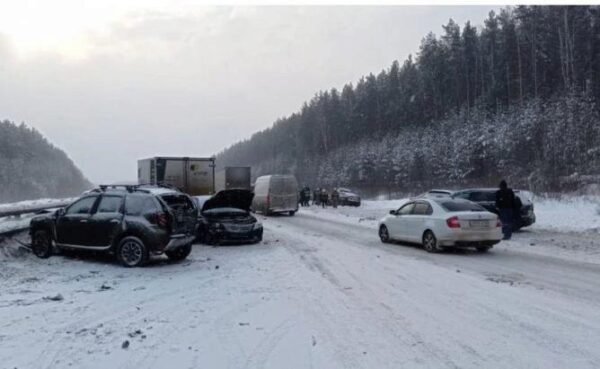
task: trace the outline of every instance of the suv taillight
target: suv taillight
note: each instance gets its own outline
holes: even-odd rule
[[[151,214],[150,219],[149,219],[151,223],[155,224],[162,228],[167,228],[168,224],[168,214],[164,212],[156,212],[158,213]]]
[[[449,228],[460,228],[460,225],[459,220],[457,216],[454,216],[447,219],[446,218],[446,222]]]

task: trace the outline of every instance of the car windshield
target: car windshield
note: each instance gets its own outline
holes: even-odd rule
[[[439,205],[448,212],[472,211],[478,212],[483,211],[487,211],[483,207],[475,203],[468,201],[444,200],[446,201],[438,201]]]

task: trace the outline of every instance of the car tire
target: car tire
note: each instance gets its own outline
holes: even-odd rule
[[[478,246],[480,247],[476,247],[476,251],[480,253],[484,253],[489,251],[492,247],[493,246]]]
[[[122,239],[119,243],[116,250],[116,255],[119,262],[126,267],[139,267],[144,265],[149,260],[149,251],[143,241],[136,237],[132,236],[129,236]]]
[[[439,247],[437,243],[437,240],[433,232],[428,230],[424,234],[422,239],[422,243],[423,247],[427,252],[432,253],[436,253],[436,252],[440,251]]]
[[[50,235],[47,231],[43,230],[39,230],[34,232],[32,239],[32,243],[31,247],[33,254],[42,259],[46,259],[52,255],[52,240]]]
[[[389,232],[386,226],[385,225],[381,225],[379,229],[379,236],[382,243],[390,243],[390,239]]]
[[[294,216],[296,212],[297,211],[290,211],[289,214],[289,216]]]
[[[186,245],[169,251],[165,251],[166,256],[172,261],[181,261],[187,258],[191,252],[192,250],[192,244],[188,244]]]

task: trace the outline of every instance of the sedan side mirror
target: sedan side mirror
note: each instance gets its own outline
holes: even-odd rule
[[[397,214],[396,210],[391,210],[390,209],[389,214],[393,215],[397,215]]]

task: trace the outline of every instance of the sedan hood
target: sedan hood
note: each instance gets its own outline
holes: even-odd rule
[[[234,189],[230,190],[224,190],[219,192],[209,199],[205,201],[201,211],[218,208],[235,208],[250,211],[250,208],[254,195],[251,191],[239,189]]]

